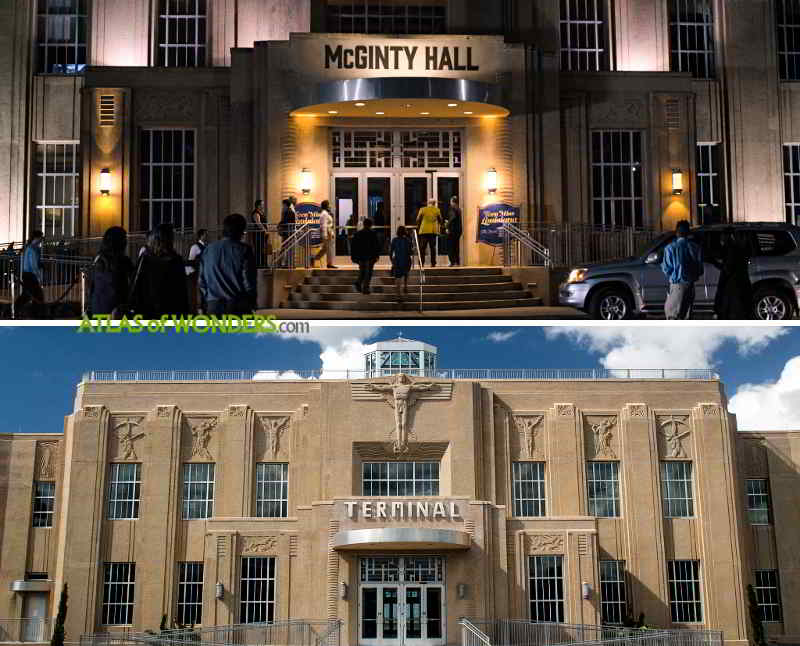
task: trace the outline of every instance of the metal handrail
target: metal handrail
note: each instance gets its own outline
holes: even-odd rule
[[[423,287],[425,283],[425,274],[424,265],[422,261],[417,230],[413,227],[412,231],[415,245],[416,253],[420,269],[420,289],[419,310],[421,314],[423,311]],[[434,248],[433,253],[437,252]]]
[[[491,642],[488,636],[480,630],[470,621],[466,618],[461,617],[459,621],[462,629],[462,646],[491,646]]]
[[[524,246],[529,250],[541,258],[545,267],[550,267],[552,263],[550,250],[534,238],[527,232],[512,223],[507,223],[503,225],[504,239],[504,265],[510,266],[510,241],[513,239],[516,243]],[[517,256],[519,259],[519,252]]]
[[[293,257],[294,250],[302,245],[303,267],[309,267],[309,243],[312,232],[312,228],[310,223],[304,223],[298,227],[282,242],[280,250],[274,255],[272,263],[274,267],[278,267],[286,257]]]

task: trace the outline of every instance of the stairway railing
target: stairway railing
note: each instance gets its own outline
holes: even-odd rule
[[[301,225],[294,227],[294,231],[282,242],[280,250],[274,255],[272,263],[273,267],[277,268],[281,266],[286,259],[291,259],[291,263],[292,269],[295,265],[295,250],[301,249],[302,266],[308,269],[310,261],[310,242],[312,231],[312,227],[308,222]]]
[[[511,266],[512,254],[512,247],[516,248],[517,263],[527,265],[528,263],[522,263],[520,259],[520,247],[524,247],[530,251],[541,260],[542,264],[546,267],[551,267],[551,254],[549,249],[534,238],[526,231],[511,223],[506,223],[503,227],[504,266]]]
[[[423,287],[425,283],[425,272],[420,251],[417,229],[412,229],[417,258],[419,263],[420,279],[420,289],[419,310],[421,314],[423,311]]]

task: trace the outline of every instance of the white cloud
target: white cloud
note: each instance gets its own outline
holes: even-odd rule
[[[622,368],[649,369],[655,368],[672,369],[688,368],[694,369],[715,367],[714,356],[726,341],[736,343],[739,354],[746,355],[760,351],[772,341],[788,332],[788,328],[772,326],[752,326],[739,328],[710,326],[696,327],[675,325],[671,326],[601,327],[558,327],[544,328],[548,340],[568,339],[586,348],[590,353],[603,355],[599,362],[606,368]]]
[[[777,381],[758,384],[745,384],[739,387],[734,396],[730,398],[728,408],[730,412],[736,414],[738,429],[746,431],[777,430],[800,430],[800,355],[787,361]]]
[[[256,372],[252,378],[255,381],[286,380],[303,379],[307,378],[297,372],[292,370],[286,371],[274,371],[265,370]]]
[[[500,343],[508,341],[519,333],[519,330],[512,331],[508,331],[504,332],[497,331],[489,333],[486,338],[490,341],[497,343]]]

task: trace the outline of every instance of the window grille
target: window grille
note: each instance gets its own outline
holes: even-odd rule
[[[185,463],[183,470],[183,520],[210,518],[213,514],[215,465],[211,463]]]
[[[204,562],[180,562],[179,567],[179,575],[177,609],[177,623],[183,625],[202,625],[203,582],[204,572]]]
[[[275,557],[243,557],[240,581],[240,623],[250,623],[273,622],[275,617],[275,575],[276,561]]]
[[[401,163],[402,168],[461,168],[461,135],[460,131],[436,130],[434,131],[400,131]]]
[[[99,97],[98,108],[98,121],[100,126],[112,126],[116,124],[115,103],[115,99],[114,95],[102,95]]]
[[[664,517],[690,517],[694,516],[692,486],[692,463],[685,461],[662,461],[661,466],[662,500]]]
[[[140,136],[140,209],[139,226],[141,231],[147,231],[164,222],[170,222],[178,229],[191,229],[194,223],[195,195],[195,131],[187,129],[143,129]]]
[[[439,495],[439,462],[364,462],[362,466],[362,491],[364,496],[432,496]]]
[[[593,222],[596,227],[610,228],[627,227],[642,227],[644,218],[643,177],[642,137],[640,131],[620,130],[597,130],[592,132],[592,178]]]
[[[567,71],[601,71],[609,69],[609,53],[607,43],[607,25],[605,15],[605,0],[560,0],[560,35],[561,69]]]
[[[626,616],[627,601],[625,575],[625,562],[616,560],[600,560],[601,613],[603,624],[621,624]]]
[[[759,610],[761,620],[765,622],[780,622],[782,619],[782,609],[778,574],[777,570],[754,570],[755,579],[754,590]]]
[[[205,65],[206,51],[206,0],[159,0],[157,64],[162,67],[201,67]]]
[[[270,517],[275,518],[288,516],[288,463],[258,463],[256,470],[256,517]]]
[[[389,0],[329,0],[327,7],[327,32],[332,33],[396,34],[447,34],[447,0],[436,0],[422,4],[407,4]]]
[[[332,164],[334,168],[391,168],[396,167],[422,169],[430,168],[453,169],[462,168],[462,136],[459,130],[427,130],[423,131],[405,130],[348,130],[334,129],[332,133]]]
[[[141,479],[141,464],[135,463],[111,463],[110,468],[108,507],[108,519],[137,519],[139,510]]]
[[[770,500],[768,483],[768,479],[747,479],[746,483],[747,497],[747,511],[750,524],[770,524]]]
[[[700,584],[700,566],[698,560],[672,560],[667,562],[668,568],[668,583],[670,599],[671,620],[676,623],[701,623],[703,617]]]
[[[55,496],[55,482],[43,481],[34,481],[34,492],[32,522],[32,527],[41,527],[48,528],[53,526],[53,516]]]
[[[544,462],[514,462],[513,467],[512,489],[513,497],[513,515],[522,517],[545,516]]]
[[[785,144],[783,148],[784,166],[784,192],[785,214],[787,223],[800,225],[800,144]]]
[[[721,179],[720,170],[720,145],[715,143],[703,143],[697,145],[697,159],[696,163],[697,173],[697,199],[698,219],[699,223],[714,223],[720,220],[721,189],[720,184]]]
[[[75,142],[65,143],[36,143],[35,147],[33,188],[34,194],[34,214],[31,229],[41,229],[48,237],[70,237],[76,235],[76,226],[79,214],[80,175],[79,144]]]
[[[563,556],[529,556],[529,586],[530,620],[537,622],[551,622],[562,623],[564,619],[564,593],[563,570]]]
[[[793,81],[800,80],[800,0],[776,0],[776,18],[779,76],[781,81]]]
[[[360,562],[360,582],[365,583],[389,583],[396,582],[439,583],[444,582],[444,565],[443,558],[438,556],[401,557],[393,556],[380,556],[376,557],[361,557]]]
[[[715,61],[713,31],[713,19],[712,0],[669,0],[670,70],[676,72],[690,72],[695,78],[708,79],[715,78]]]
[[[589,515],[603,517],[620,517],[619,486],[619,462],[587,462],[587,482]]]
[[[102,608],[102,625],[133,625],[133,620],[135,581],[135,570],[136,564],[132,562],[106,562],[104,570],[103,603]]]
[[[37,69],[39,73],[52,74],[78,74],[84,71],[87,62],[88,22],[88,0],[39,0],[37,18]]]

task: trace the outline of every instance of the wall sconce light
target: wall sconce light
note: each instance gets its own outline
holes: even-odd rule
[[[494,168],[490,168],[487,172],[487,178],[486,176],[487,185],[487,189],[489,193],[494,194],[497,190],[497,172]]]
[[[303,195],[307,195],[310,194],[312,186],[312,173],[308,168],[303,168],[301,172],[300,184]]]
[[[672,168],[672,191],[673,195],[681,195],[683,191],[682,171],[678,168]]]
[[[217,582],[215,586],[215,598],[221,601],[224,597],[224,587],[222,583],[221,582]]]
[[[110,195],[111,189],[111,172],[109,168],[103,168],[100,173],[99,188],[100,194],[106,196]]]
[[[348,586],[346,582],[340,582],[339,585],[340,599],[345,600],[347,599],[348,591]]]
[[[461,583],[456,585],[457,599],[465,599],[467,594],[467,584]]]
[[[582,599],[587,600],[591,598],[592,590],[592,586],[587,582],[582,582],[581,586],[582,592]]]

